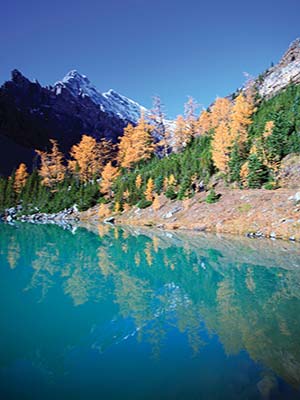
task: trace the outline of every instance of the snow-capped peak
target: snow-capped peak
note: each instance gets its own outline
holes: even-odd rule
[[[94,87],[86,76],[81,74],[76,70],[71,70],[62,80],[55,83],[54,87],[56,90],[56,95],[61,94],[62,88],[66,88],[76,97],[81,96],[79,97],[83,97],[87,96],[95,103],[101,105],[103,101],[103,97],[101,93]]]
[[[88,97],[94,103],[99,106],[102,111],[113,114],[126,121],[136,123],[140,117],[142,110],[147,115],[148,110],[136,102],[120,94],[112,89],[104,93],[102,93],[96,89],[85,75],[80,74],[77,70],[71,70],[62,80],[55,83],[54,88],[56,95],[61,95],[63,89],[67,89],[74,97]]]
[[[62,82],[66,83],[73,79],[77,80],[78,81],[84,81],[90,83],[88,79],[85,75],[81,75],[77,70],[70,70],[62,80]]]

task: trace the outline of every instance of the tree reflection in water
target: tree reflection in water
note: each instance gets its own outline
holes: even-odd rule
[[[72,305],[62,300],[62,306],[54,310],[60,345],[52,339],[52,346],[47,347],[37,336],[30,338],[26,326],[20,325],[22,337],[18,337],[19,345],[10,347],[12,333],[8,324],[3,324],[1,346],[5,357],[1,359],[1,366],[16,358],[32,357],[38,363],[47,363],[46,368],[54,370],[66,351],[84,341],[92,348],[101,352],[131,335],[136,335],[138,340],[151,345],[153,358],[158,359],[164,348],[169,331],[175,328],[181,334],[186,336],[193,357],[197,356],[206,346],[207,338],[216,335],[222,344],[227,355],[234,355],[246,350],[252,360],[265,366],[257,387],[263,396],[267,396],[269,390],[277,385],[275,374],[297,389],[300,384],[300,251],[298,244],[215,236],[170,233],[145,229],[131,229],[111,228],[106,225],[100,225],[89,230],[80,226],[75,233],[55,226],[21,224],[16,226],[0,225],[0,252],[1,274],[5,265],[12,275],[5,274],[7,282],[15,279],[14,288],[10,292],[3,290],[3,301],[9,301],[20,291],[32,296],[36,304],[46,304],[53,293],[61,299],[68,298]],[[35,322],[41,331],[48,329],[43,324],[42,308],[36,308]],[[33,303],[28,301],[22,305],[26,314]],[[88,314],[80,311],[88,303],[90,308]],[[8,317],[1,306],[2,320]],[[68,318],[68,330],[64,327],[66,314]]]

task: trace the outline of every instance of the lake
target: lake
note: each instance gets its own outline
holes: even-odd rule
[[[0,317],[1,325],[0,348],[0,394],[2,399],[279,399],[300,399],[300,247],[296,243],[199,234],[170,233],[151,229],[116,228],[105,225],[64,229],[56,225],[0,224]]]

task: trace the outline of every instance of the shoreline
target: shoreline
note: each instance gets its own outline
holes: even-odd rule
[[[300,242],[300,192],[295,189],[280,189],[274,190],[254,189],[250,190],[232,189],[222,187],[216,190],[221,197],[216,203],[210,204],[205,203],[207,192],[196,193],[194,197],[184,200],[169,200],[163,195],[159,195],[159,207],[155,210],[152,205],[144,209],[133,206],[130,210],[119,213],[113,213],[110,209],[111,204],[105,204],[106,217],[99,215],[100,205],[95,206],[85,211],[79,212],[76,206],[53,214],[40,213],[10,217],[9,213],[3,221],[8,223],[19,222],[25,222],[45,224],[49,223],[61,225],[92,225],[111,222],[117,226],[126,226],[130,228],[145,227],[157,228],[163,231],[170,232],[177,231],[195,233],[200,232],[216,234],[227,234],[241,237],[279,239],[294,242]]]
[[[163,195],[159,196],[160,208],[154,211],[153,206],[144,209],[140,209],[134,206],[128,211],[118,214],[110,212],[107,219],[99,216],[99,205],[80,213],[80,221],[85,222],[103,222],[110,219],[117,225],[122,225],[136,227],[151,227],[169,231],[181,231],[229,234],[253,238],[262,238],[279,239],[300,242],[300,192],[294,189],[282,189],[272,190],[258,189],[246,190],[221,188],[216,191],[220,194],[220,200],[212,204],[205,203],[206,192],[198,193],[192,198],[184,200],[169,200]],[[106,211],[109,212],[109,204]]]

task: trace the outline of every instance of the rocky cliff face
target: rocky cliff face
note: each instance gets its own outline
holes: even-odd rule
[[[300,37],[292,43],[278,64],[271,68],[264,74],[260,80],[259,88],[259,92],[262,97],[269,98],[273,96],[281,90],[288,86],[291,83],[300,84]]]

